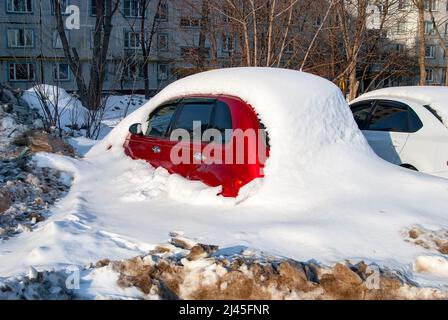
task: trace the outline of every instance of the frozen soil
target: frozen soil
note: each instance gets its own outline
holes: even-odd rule
[[[32,109],[20,98],[22,92],[13,90],[7,87],[0,86],[0,240],[7,240],[18,233],[32,231],[34,226],[45,219],[49,212],[49,208],[68,191],[70,183],[70,177],[51,168],[41,168],[36,166],[31,159],[36,146],[45,142],[35,140],[32,146],[25,145],[17,146],[17,141],[29,132],[38,132],[42,129],[43,123],[39,114],[36,110]],[[43,137],[48,137],[43,133],[39,133]]]
[[[358,299],[448,299],[448,292],[437,289],[419,287],[399,271],[383,268],[361,262],[354,264],[348,261],[326,266],[314,261],[303,262],[271,256],[260,252],[254,252],[242,247],[220,249],[216,246],[197,243],[184,237],[178,233],[172,233],[170,243],[160,245],[146,255],[120,261],[101,260],[94,265],[87,266],[80,273],[80,283],[77,289],[66,289],[67,273],[63,271],[47,271],[39,272],[31,268],[28,275],[0,281],[0,299],[83,299],[87,298],[106,299],[196,299],[200,300],[221,299],[248,299],[252,300],[289,299],[329,299],[333,300]],[[88,283],[95,283],[105,277],[110,279],[109,287],[117,287],[94,291],[87,289]],[[116,295],[121,291],[124,295]]]

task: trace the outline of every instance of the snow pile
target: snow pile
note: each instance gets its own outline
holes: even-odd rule
[[[359,97],[355,102],[359,99],[371,98],[375,98],[379,97],[384,98],[391,98],[395,97],[398,98],[418,100],[423,105],[428,105],[437,112],[437,113],[441,118],[444,124],[448,127],[448,88],[443,86],[411,86],[407,87],[394,87],[381,89],[369,92]]]
[[[72,126],[81,125],[80,121],[82,118],[84,110],[85,109],[81,102],[75,97],[69,94],[63,89],[56,86],[43,84],[41,85],[37,85],[25,91],[22,97],[30,106],[40,111],[41,115],[45,118],[44,107],[45,103],[53,115],[57,110],[60,116],[61,128],[64,129],[68,126]]]

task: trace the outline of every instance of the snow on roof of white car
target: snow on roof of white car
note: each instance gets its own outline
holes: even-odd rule
[[[385,88],[369,92],[360,96],[360,97],[352,102],[356,102],[362,99],[380,97],[400,98],[417,100],[424,105],[428,105],[437,112],[445,125],[448,126],[448,87],[436,86],[409,86],[407,87],[397,87]]]

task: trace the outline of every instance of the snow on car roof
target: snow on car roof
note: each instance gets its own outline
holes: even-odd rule
[[[391,97],[416,100],[424,105],[428,105],[437,112],[445,125],[448,126],[448,88],[439,86],[410,86],[406,87],[397,87],[385,88],[369,92],[364,94],[354,101],[355,102],[361,99],[379,97]]]
[[[306,168],[312,163],[316,164],[316,154],[328,146],[338,145],[365,151],[371,150],[354,122],[347,103],[338,87],[323,78],[303,72],[273,68],[231,68],[210,71],[194,75],[175,82],[168,86],[141,108],[131,115],[115,128],[102,144],[92,150],[94,152],[104,150],[104,143],[122,150],[122,146],[130,125],[137,122],[145,122],[148,116],[157,106],[174,99],[187,96],[208,94],[236,96],[249,103],[259,115],[269,132],[271,148],[270,156],[265,171],[267,178],[276,180],[275,186],[285,186],[285,191],[296,184],[299,177],[294,174],[298,170],[288,170],[299,167]]]

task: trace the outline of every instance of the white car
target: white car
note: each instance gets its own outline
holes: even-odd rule
[[[385,160],[403,167],[442,177],[448,178],[448,87],[397,87],[377,90],[367,93],[350,103],[350,107],[357,123],[374,151]]]

